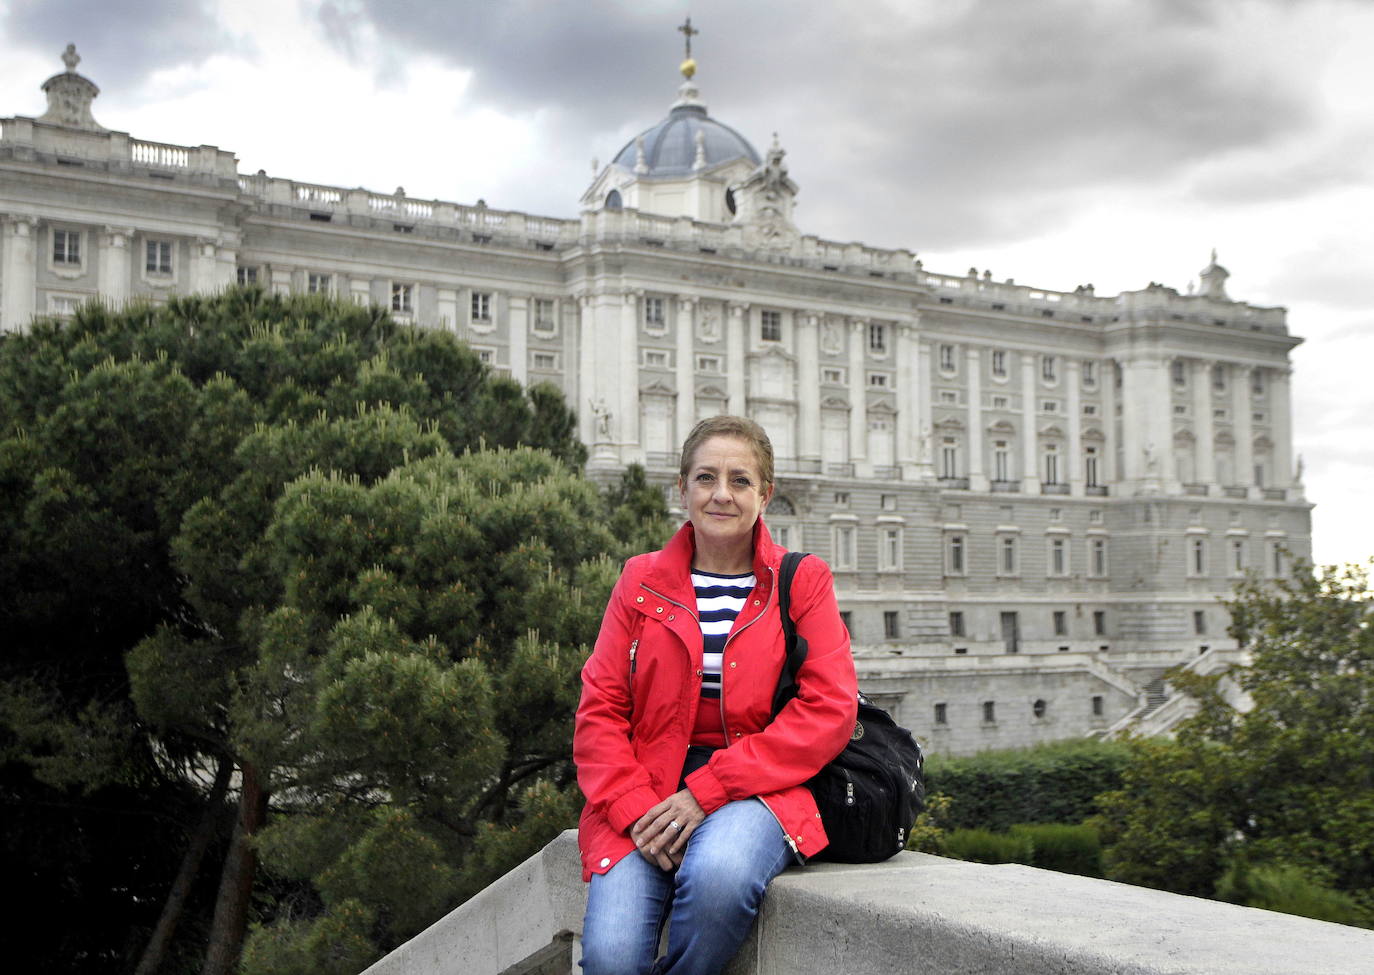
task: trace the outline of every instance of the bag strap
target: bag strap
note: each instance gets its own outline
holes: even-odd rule
[[[774,696],[772,712],[774,717],[795,694],[797,689],[796,676],[806,657],[808,648],[806,642],[798,639],[795,624],[790,613],[790,594],[791,584],[800,563],[809,553],[788,551],[783,557],[780,569],[778,586],[779,608],[785,641],[786,655]]]

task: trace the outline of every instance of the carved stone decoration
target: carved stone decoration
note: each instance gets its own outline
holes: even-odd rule
[[[595,421],[595,442],[599,444],[612,442],[612,433],[611,428],[612,414],[603,396],[588,402]]]
[[[784,249],[789,248],[798,238],[798,233],[792,222],[792,212],[798,187],[789,177],[784,161],[785,153],[775,136],[765,162],[733,190],[740,205],[737,221],[744,224],[746,241],[752,245]]]
[[[67,70],[48,79],[41,87],[48,99],[48,109],[37,121],[60,126],[98,132],[107,131],[95,121],[91,112],[91,103],[99,93],[98,87],[88,79],[73,70],[80,59],[73,44],[69,44],[63,54],[63,61]]]
[[[843,336],[839,327],[833,320],[825,320],[822,325],[820,343],[822,351],[830,355],[840,355],[843,350]]]
[[[719,314],[715,309],[703,307],[698,323],[698,336],[703,342],[714,343],[719,341],[721,337],[721,330]]]

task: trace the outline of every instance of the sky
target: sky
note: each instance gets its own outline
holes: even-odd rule
[[[1374,431],[1374,57],[1374,2],[1365,0],[737,0],[0,0],[0,116],[43,114],[42,80],[61,70],[60,53],[72,41],[83,59],[77,70],[102,88],[92,110],[99,123],[145,140],[183,145],[213,144],[237,154],[240,171],[429,198],[573,218],[593,168],[664,116],[676,95],[684,16],[692,16],[698,85],[712,115],[765,149],[777,132],[799,194],[795,221],[805,234],[916,251],[929,271],[961,274],[971,267],[1052,291],[1092,282],[1100,296],[1161,282],[1184,292],[1216,248],[1234,299],[1289,309],[1289,331],[1305,340],[1293,353],[1294,451],[1301,455],[1319,565],[1374,558]]]

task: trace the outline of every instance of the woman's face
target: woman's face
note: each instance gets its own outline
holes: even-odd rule
[[[772,485],[764,489],[757,458],[751,445],[742,439],[726,436],[717,436],[700,443],[692,457],[685,480],[679,482],[682,505],[694,527],[698,547],[729,546],[751,540],[753,528],[772,494]]]

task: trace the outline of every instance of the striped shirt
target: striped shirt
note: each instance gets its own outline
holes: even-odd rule
[[[720,708],[722,659],[725,644],[734,622],[756,584],[756,578],[752,572],[740,575],[721,575],[693,570],[691,576],[703,638],[703,678],[700,705],[691,743],[718,746],[722,742],[724,731]]]

